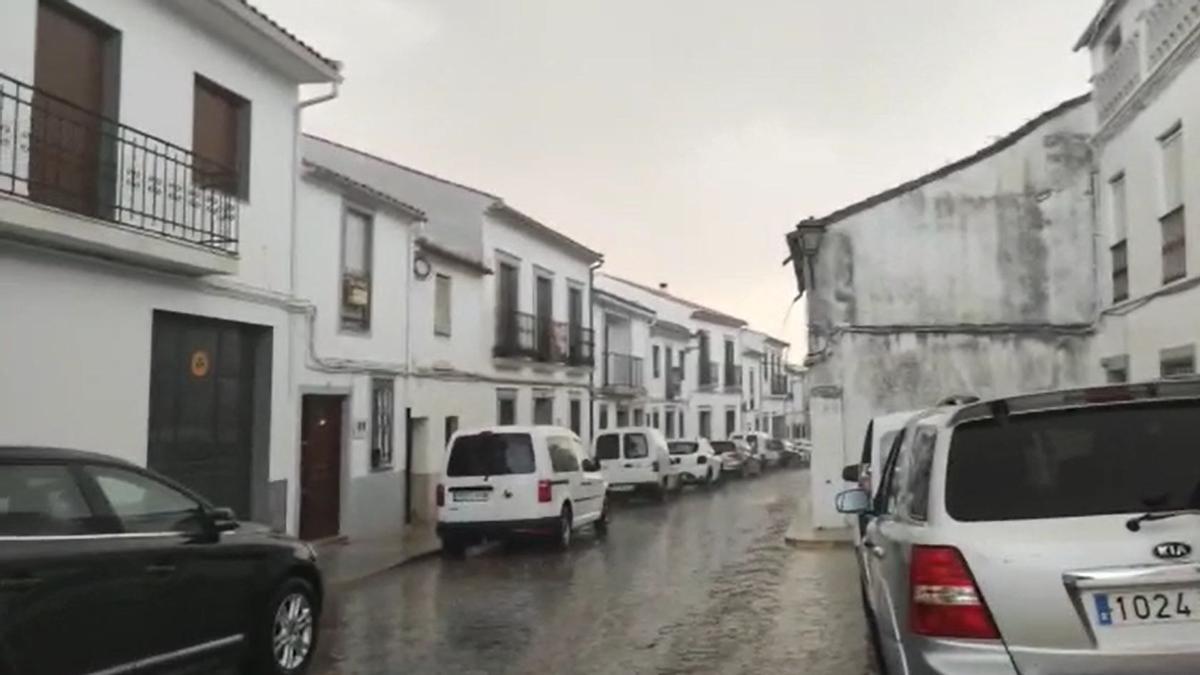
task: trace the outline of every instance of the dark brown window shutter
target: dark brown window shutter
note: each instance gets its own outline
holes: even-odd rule
[[[193,130],[193,151],[196,156],[195,181],[198,185],[217,188],[237,195],[241,190],[240,169],[241,142],[240,123],[241,110],[247,103],[235,95],[198,76],[195,82]]]

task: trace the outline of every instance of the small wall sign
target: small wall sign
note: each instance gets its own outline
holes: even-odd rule
[[[352,429],[352,437],[355,439],[361,439],[366,437],[368,428],[368,421],[364,419],[355,420]]]
[[[203,378],[207,376],[211,367],[211,358],[208,352],[202,349],[198,349],[191,354],[190,361],[190,371],[193,377],[198,378]]]

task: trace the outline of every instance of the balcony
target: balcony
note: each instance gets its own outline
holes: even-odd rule
[[[669,367],[666,372],[664,398],[669,401],[679,400],[681,393],[683,377],[683,369],[680,367]]]
[[[720,365],[716,362],[705,362],[701,361],[699,367],[698,388],[702,391],[714,391],[720,384]]]
[[[1200,0],[1160,0],[1145,12],[1146,34],[1146,62],[1147,70],[1154,70],[1200,23]]]
[[[234,196],[237,174],[197,156],[190,151],[149,134],[75,106],[0,73],[0,192],[16,199],[0,199],[0,235],[189,274],[232,273],[237,270],[239,199]]]
[[[724,389],[728,392],[738,392],[742,391],[743,384],[742,369],[733,364],[727,363],[724,367]]]
[[[784,397],[789,395],[788,379],[786,375],[775,375],[770,377],[769,388],[770,395],[774,397]]]
[[[1140,35],[1134,32],[1112,57],[1106,68],[1094,77],[1095,101],[1101,122],[1111,117],[1125,100],[1138,86],[1142,80],[1140,48]]]
[[[590,367],[594,363],[592,329],[568,323],[540,320],[534,315],[516,311],[501,311],[497,317],[496,340],[492,354],[498,358],[520,358],[542,363],[559,364],[576,367]]]
[[[644,392],[644,360],[639,357],[626,354],[609,352],[605,354],[602,384],[605,393],[617,395],[633,395]]]

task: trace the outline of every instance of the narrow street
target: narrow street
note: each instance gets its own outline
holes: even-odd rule
[[[325,675],[385,673],[664,673],[821,673],[825,675],[861,675],[872,672],[859,599],[854,561],[849,551],[804,551],[785,544],[784,533],[806,483],[803,472],[781,470],[761,478],[729,483],[711,493],[690,490],[668,507],[633,501],[619,506],[607,541],[583,534],[567,555],[530,544],[479,551],[462,560],[428,559],[379,576],[331,599],[315,672]]]

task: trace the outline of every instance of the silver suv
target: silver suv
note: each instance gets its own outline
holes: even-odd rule
[[[885,459],[876,496],[858,488],[838,495],[839,511],[869,516],[859,550],[865,607],[885,666],[891,675],[979,674],[983,675],[1132,674],[1200,674],[1200,551],[1200,378],[1029,395],[934,409],[915,416]]]

